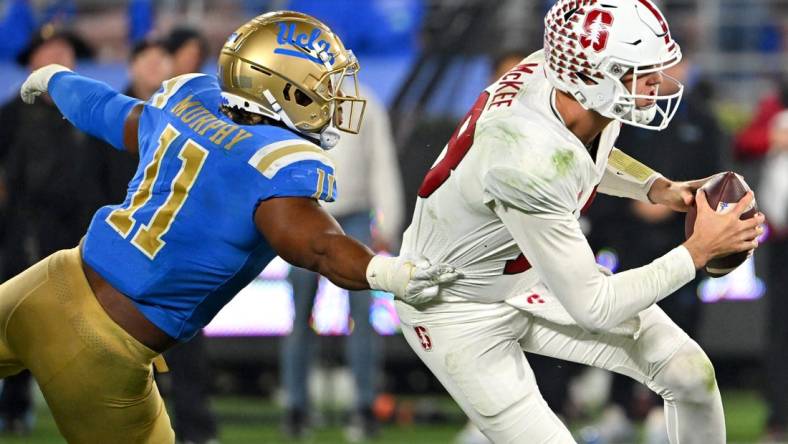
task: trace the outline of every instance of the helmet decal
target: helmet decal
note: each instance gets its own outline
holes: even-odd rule
[[[581,35],[579,41],[582,46],[587,49],[590,47],[596,52],[600,52],[606,48],[609,35],[609,29],[613,22],[613,15],[606,11],[598,9],[594,9],[587,15],[583,25],[584,34]]]
[[[278,11],[261,15],[242,25],[230,36],[221,52],[218,65],[219,82],[227,107],[237,107],[247,112],[260,114],[308,137],[325,141],[326,148],[335,139],[336,131],[358,133],[365,109],[365,100],[361,97],[358,79],[359,64],[357,59],[332,30],[314,17],[293,11]]]
[[[320,39],[322,32],[319,28],[314,28],[310,34],[305,33],[296,34],[296,24],[291,22],[281,22],[277,24],[279,28],[277,36],[277,43],[281,46],[274,49],[274,53],[289,56],[301,58],[313,61],[314,63],[323,64],[321,58],[313,54],[325,52],[328,56],[328,61],[329,66],[333,65],[335,61],[335,54],[331,52],[331,44],[324,39]],[[291,49],[283,46],[288,45],[296,46],[296,49]]]

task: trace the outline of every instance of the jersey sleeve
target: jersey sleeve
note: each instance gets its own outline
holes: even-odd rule
[[[482,185],[486,204],[496,201],[529,214],[549,218],[573,213],[577,205],[577,196],[580,191],[576,165],[580,160],[576,151],[572,147],[556,148],[541,141],[538,133],[520,117],[511,116],[503,118],[497,118],[483,124],[477,129],[475,145],[487,152],[486,158],[482,163]]]
[[[257,200],[264,200],[277,197],[307,197],[330,202],[337,198],[337,188],[334,164],[321,148],[302,139],[290,139],[269,144],[257,150],[251,157],[248,162],[261,176],[263,183]]]
[[[609,331],[635,316],[640,312],[676,291],[696,277],[692,258],[685,247],[679,246],[647,265],[608,276],[600,272],[595,262],[594,255],[581,229],[577,218],[567,215],[561,218],[549,219],[539,218],[505,206],[496,206],[495,211],[541,279],[555,295],[570,315],[583,327],[592,331]]]
[[[126,119],[132,109],[141,101],[116,92],[106,84],[70,71],[63,71],[54,75],[48,84],[48,93],[65,118],[79,129],[108,143],[118,150],[124,150],[124,131]]]

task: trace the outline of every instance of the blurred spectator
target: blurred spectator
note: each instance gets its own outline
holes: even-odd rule
[[[134,46],[130,55],[129,68],[130,82],[125,94],[146,100],[156,92],[164,81],[175,76],[173,58],[164,42],[156,41],[142,41]]]
[[[128,23],[129,41],[135,45],[147,39],[154,26],[154,9],[152,0],[131,0],[128,5]]]
[[[334,216],[347,234],[378,251],[385,250],[390,251],[399,240],[402,217],[402,183],[386,109],[367,91],[361,95],[367,98],[367,106],[361,130],[358,135],[343,135],[338,146],[328,152],[335,164],[340,195],[336,202],[326,205],[326,209]],[[314,341],[309,325],[311,311],[318,286],[319,275],[294,266],[288,276],[293,288],[294,308],[293,332],[283,341],[280,364],[286,399],[286,412],[283,422],[283,432],[291,437],[303,437],[308,428],[309,416],[307,381]],[[352,330],[346,341],[346,357],[355,379],[356,399],[350,425],[347,430],[348,439],[354,442],[375,435],[378,427],[371,408],[376,396],[376,379],[380,373],[381,343],[369,320],[372,296],[370,291],[349,292],[349,301]]]
[[[624,126],[616,145],[628,154],[667,177],[676,180],[687,180],[705,178],[721,170],[727,142],[711,108],[711,87],[704,82],[693,84],[691,60],[686,55],[684,61],[665,72],[685,84],[684,98],[673,121],[665,130],[658,132]],[[605,247],[617,253],[620,269],[630,269],[647,264],[652,258],[663,254],[684,240],[684,215],[663,206],[600,195],[588,213],[591,224],[590,242],[595,251]],[[642,389],[630,377],[614,374],[610,405],[604,412],[600,423],[581,432],[583,442],[605,443],[614,442],[632,442],[636,437],[636,429],[633,423],[646,417],[646,442],[667,442],[667,429],[665,425],[662,406],[656,394]],[[699,324],[701,303],[697,295],[698,278],[658,304],[672,320],[691,336],[695,337]]]
[[[771,121],[777,114],[788,106],[788,77],[778,84],[777,91],[763,98],[758,105],[755,111],[753,118],[747,126],[736,135],[734,150],[735,155],[738,160],[747,161],[761,159],[769,150],[769,132]]]
[[[0,22],[0,59],[7,60],[13,60],[25,48],[36,29],[37,25],[36,19],[32,8],[28,0],[10,0],[5,6],[5,13]]]
[[[788,111],[782,111],[773,118],[770,133],[770,150],[767,160],[764,164],[763,178],[758,189],[758,201],[771,229],[771,238],[767,245],[768,263],[766,294],[769,310],[767,343],[765,360],[767,373],[767,381],[765,395],[769,412],[767,423],[768,442],[788,442],[788,361],[786,350],[788,346],[788,300],[785,296],[785,290],[788,286],[788,208]]]
[[[129,96],[145,100],[151,97],[159,88],[164,81],[172,77],[172,59],[163,43],[156,41],[142,41],[134,46],[130,54],[128,70],[130,81],[124,93]],[[105,161],[104,179],[105,191],[110,203],[118,203],[124,201],[128,185],[138,166],[138,160],[136,156],[125,151],[109,150],[104,153]]]
[[[110,148],[78,130],[64,119],[48,97],[44,97],[33,105],[25,105],[18,96],[0,108],[0,160],[3,169],[6,194],[1,201],[4,226],[2,235],[3,265],[3,280],[7,280],[53,252],[78,244],[87,227],[94,212],[104,200],[100,182],[101,152]],[[86,46],[73,34],[45,27],[32,38],[26,49],[19,54],[18,61],[31,71],[51,63],[56,63],[73,68],[78,55],[86,53]],[[4,431],[24,434],[32,425],[32,406],[29,371],[4,380],[0,403],[0,416]]]
[[[202,67],[205,62],[208,52],[207,40],[198,31],[188,28],[175,28],[169,35],[166,40],[166,45],[173,58],[173,76],[176,76],[189,73],[196,73],[201,72]]]

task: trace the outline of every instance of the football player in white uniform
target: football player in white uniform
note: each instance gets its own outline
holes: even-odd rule
[[[679,103],[683,87],[661,71],[680,62],[681,54],[660,11],[648,0],[560,0],[546,15],[544,49],[531,55],[485,90],[461,123],[421,185],[413,220],[404,237],[402,253],[453,265],[463,276],[433,300],[417,305],[396,302],[406,340],[473,421],[494,443],[573,443],[570,433],[542,399],[523,350],[608,369],[635,378],[663,397],[671,443],[725,443],[723,410],[712,364],[699,346],[654,304],[694,278],[696,272],[712,257],[756,248],[763,215],[744,221],[738,218],[754,200],[751,192],[727,215],[714,212],[697,189],[704,181],[672,182],[613,147],[622,123],[657,130],[667,127]],[[684,243],[645,266],[615,274],[598,267],[577,218],[597,192],[667,205],[682,212],[697,200],[699,214],[693,235]]]

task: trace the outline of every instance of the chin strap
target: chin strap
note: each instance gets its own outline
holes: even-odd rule
[[[657,111],[657,105],[653,105],[645,109],[640,109],[636,108],[632,111],[632,115],[633,119],[636,123],[644,124],[648,124],[655,118]]]

